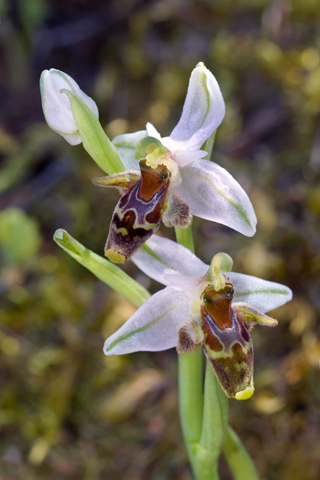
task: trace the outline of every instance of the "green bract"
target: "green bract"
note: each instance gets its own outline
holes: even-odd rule
[[[74,80],[68,75],[56,69],[52,69],[43,72],[40,79],[40,85],[43,109],[47,123],[54,130],[66,139],[72,146],[82,142],[84,147],[102,170],[109,174],[114,174],[125,170],[116,149],[105,133],[98,120],[98,110],[95,102],[82,91]]]

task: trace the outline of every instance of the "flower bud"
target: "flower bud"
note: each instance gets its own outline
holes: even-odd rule
[[[98,119],[98,109],[94,101],[81,90],[78,85],[70,76],[63,72],[55,69],[50,69],[42,72],[40,79],[40,86],[43,111],[47,122],[50,128],[65,138],[68,143],[72,145],[76,145],[81,143],[81,139],[79,133],[79,129],[74,119],[70,101],[67,94],[61,90],[69,91],[80,98],[89,108]]]

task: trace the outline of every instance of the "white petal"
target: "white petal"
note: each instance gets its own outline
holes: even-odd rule
[[[178,341],[178,330],[182,324],[191,318],[190,307],[192,297],[189,294],[177,289],[168,287],[154,295],[143,304],[118,331],[106,340],[104,347],[104,352],[106,355],[121,354],[125,354],[138,351],[159,351],[168,349],[176,346]]]
[[[202,278],[207,272],[209,267],[197,257],[188,249],[170,240],[157,235],[153,235],[140,250],[139,250],[130,258],[142,271],[155,280],[165,285],[173,285],[177,283],[174,279],[176,276],[170,278],[170,274],[178,274],[193,277],[198,277]]]
[[[218,127],[221,123],[225,114],[225,104],[218,84],[212,73],[201,63],[192,71],[189,83],[188,90],[180,120],[170,135],[170,140],[175,142],[175,149],[194,150],[200,149],[203,144]]]
[[[265,313],[278,307],[284,304],[292,299],[292,291],[287,287],[281,284],[260,279],[256,277],[248,275],[231,272],[227,273],[227,274],[233,284],[235,293],[234,294],[234,302],[245,302],[259,311]]]
[[[190,163],[201,159],[207,155],[207,152],[203,150],[187,151],[180,150],[176,150],[174,154],[174,158],[178,165],[181,167],[188,165]]]
[[[139,167],[139,161],[135,157],[135,152],[137,143],[148,135],[147,130],[139,131],[133,133],[123,134],[116,136],[112,141],[116,148],[122,162],[126,170],[137,170]]]
[[[81,143],[81,139],[78,133],[78,128],[73,118],[70,101],[65,93],[61,92],[62,88],[68,90],[80,97],[96,116],[98,119],[98,109],[94,101],[82,91],[78,85],[70,76],[65,73],[55,69],[43,71],[40,78],[40,86],[43,111],[47,122],[50,127],[66,139],[71,145],[75,145]]]
[[[161,136],[154,126],[149,122],[148,122],[146,126],[147,132],[148,132],[148,136],[155,138],[160,141],[162,142],[162,138]]]
[[[168,271],[170,272],[164,273],[164,279],[167,283],[169,285],[191,293],[193,296],[195,291],[201,282],[203,277],[197,276],[186,276],[179,273],[172,273],[172,270]]]
[[[62,133],[62,132],[55,129],[53,129],[56,133],[60,134],[70,145],[74,146],[79,144],[82,142],[81,138],[77,132],[78,132],[78,129],[76,133],[68,134]]]
[[[182,183],[177,190],[189,206],[191,213],[196,216],[223,224],[247,236],[254,235],[257,221],[252,204],[246,193],[235,179],[224,169],[215,163],[205,160],[199,160],[180,169]]]

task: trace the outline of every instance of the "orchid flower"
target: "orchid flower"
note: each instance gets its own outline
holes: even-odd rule
[[[282,305],[292,298],[292,292],[286,286],[247,275],[231,272],[232,261],[227,254],[219,254],[214,256],[210,266],[204,263],[186,248],[170,240],[154,235],[131,259],[147,275],[166,286],[147,300],[130,318],[122,327],[106,340],[104,350],[105,355],[124,354],[139,351],[159,351],[176,347],[179,353],[187,352],[201,345],[226,395],[238,399],[249,398],[253,392],[253,348],[249,332],[256,323],[275,327],[277,321],[265,315],[266,312]]]
[[[113,216],[104,254],[113,262],[122,263],[126,260],[155,232],[162,220],[166,226],[187,228],[193,215],[228,226],[248,236],[255,234],[256,218],[253,207],[246,193],[234,178],[223,168],[217,164],[203,158],[208,153],[201,149],[205,143],[214,133],[222,121],[225,113],[224,101],[218,84],[214,76],[201,62],[191,73],[188,90],[180,120],[169,136],[162,138],[153,125],[147,123],[146,130],[117,136],[113,141],[126,171],[115,175],[92,179],[97,185],[118,187],[122,194]]]

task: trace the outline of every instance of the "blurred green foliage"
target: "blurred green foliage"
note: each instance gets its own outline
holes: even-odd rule
[[[179,118],[191,70],[199,60],[215,73],[226,101],[227,115],[218,132],[212,159],[227,168],[249,193],[258,217],[258,233],[251,239],[203,220],[194,219],[196,252],[207,263],[215,252],[226,251],[234,258],[234,270],[287,284],[294,290],[294,300],[274,313],[280,324],[273,330],[254,329],[256,394],[248,402],[230,402],[231,422],[249,450],[262,477],[272,480],[318,480],[320,468],[319,354],[320,266],[320,123],[320,6],[318,0],[228,0],[168,1],[39,0],[32,2],[16,0],[1,4],[0,81],[0,152],[3,161],[0,172],[0,390],[0,479],[36,479],[133,480],[191,479],[178,420],[175,352],[142,353],[121,357],[103,357],[103,341],[131,315],[135,308],[80,267],[52,242],[53,232],[61,226],[89,248],[102,255],[110,217],[119,195],[94,187],[89,179],[102,174],[80,145],[72,148],[44,124],[37,81],[43,69],[54,67],[66,71],[97,101],[103,126],[109,136],[145,128],[145,123],[151,120],[164,136],[170,132]],[[124,268],[153,292],[158,288],[128,263]],[[222,479],[230,479],[225,463],[221,463]],[[173,231],[163,228],[163,234],[173,237]]]
[[[22,262],[27,259],[36,255],[39,253],[39,247],[41,240],[37,223],[35,219],[29,217],[21,210],[14,208],[8,208],[1,212],[0,213],[0,247],[5,261],[9,263],[15,263]]]

